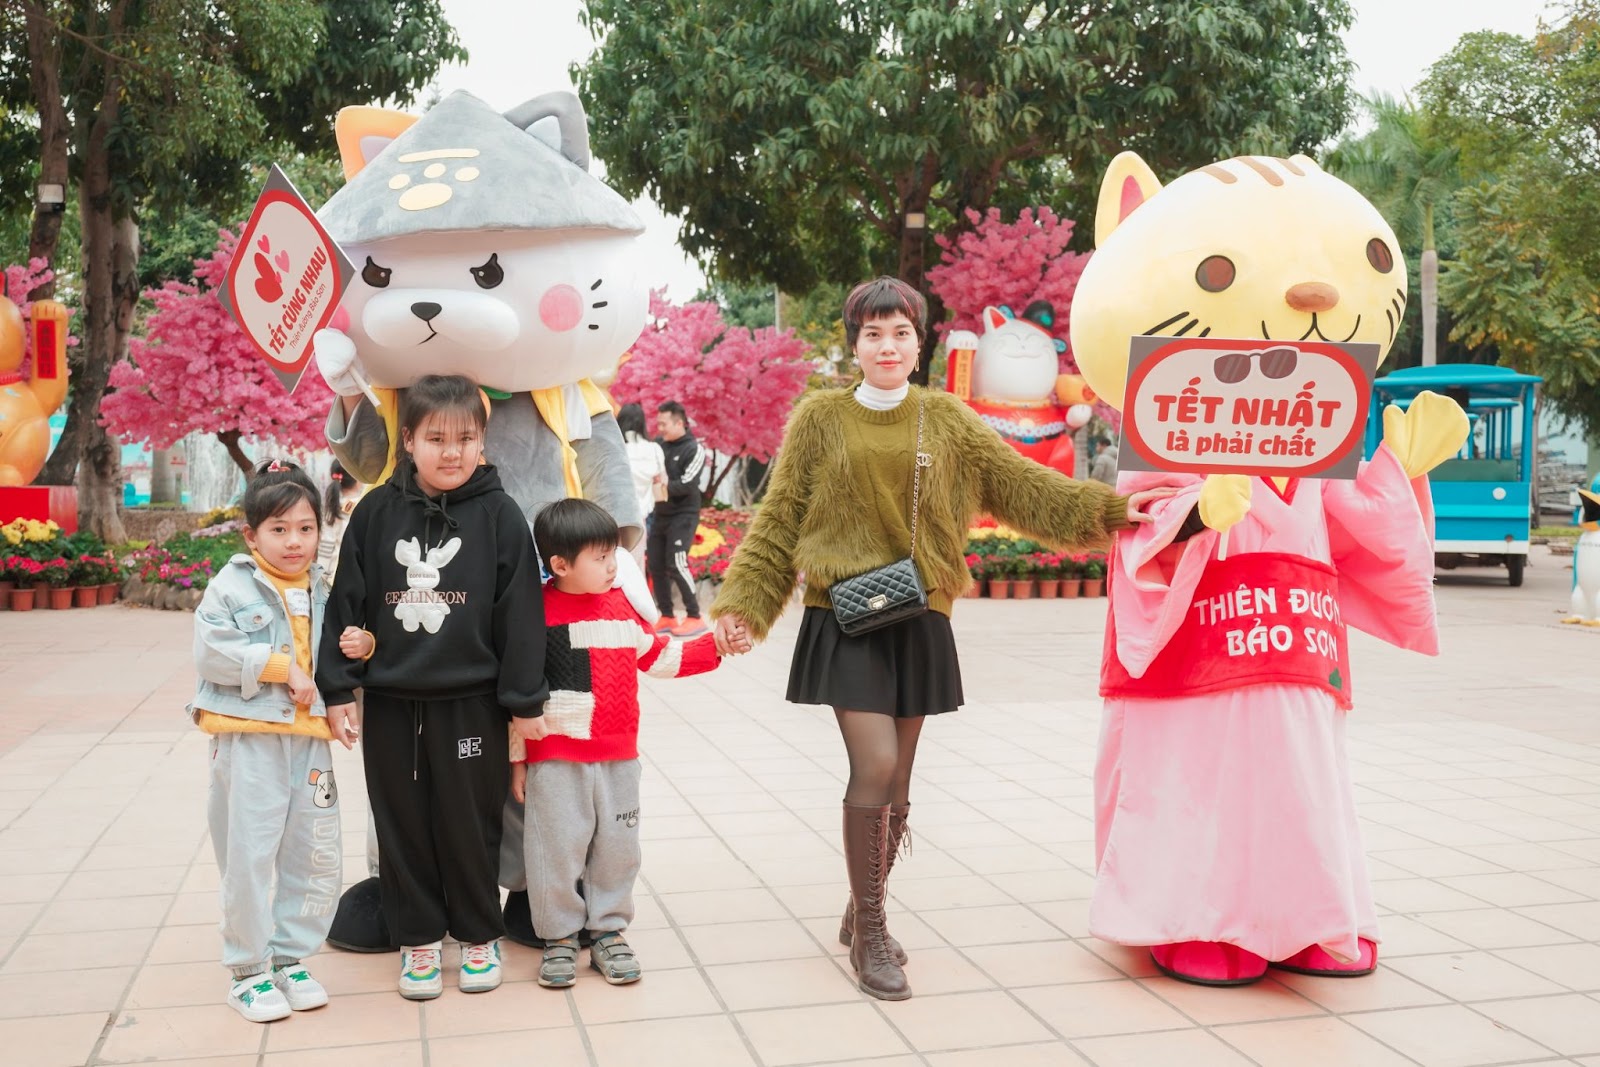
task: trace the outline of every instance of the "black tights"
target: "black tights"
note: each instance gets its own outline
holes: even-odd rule
[[[853,711],[836,708],[835,713],[845,743],[850,769],[850,776],[844,799],[846,803],[871,806],[909,803],[910,780],[923,718],[900,718],[876,712]]]

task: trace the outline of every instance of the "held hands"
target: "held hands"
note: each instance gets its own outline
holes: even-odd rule
[[[326,709],[329,726],[333,739],[344,745],[347,750],[352,749],[359,737],[361,716],[360,706],[352,702],[343,704],[331,705]]]
[[[542,740],[550,734],[550,728],[545,718],[541,715],[532,717],[513,717],[511,721],[511,735],[512,743]]]
[[[375,647],[375,640],[373,635],[362,629],[354,626],[347,626],[341,633],[339,641],[340,650],[348,659],[363,660],[370,657]]]
[[[1156,501],[1173,496],[1178,490],[1174,487],[1158,487],[1134,493],[1129,497],[1126,516],[1128,521],[1136,525],[1150,523],[1154,521],[1152,516],[1145,512],[1145,508]]]
[[[714,629],[714,639],[718,653],[723,656],[745,654],[753,649],[753,642],[748,632],[747,625],[742,617],[734,614],[725,614],[716,619]]]
[[[510,792],[514,799],[519,803],[526,803],[526,789],[527,767],[526,762],[512,762],[511,769]]]
[[[1220,533],[1224,533],[1243,519],[1251,509],[1252,486],[1250,477],[1242,475],[1208,475],[1203,483],[1198,502],[1200,517],[1205,526]]]
[[[318,692],[314,682],[296,663],[290,663],[288,671],[288,685],[291,697],[299,705],[310,706],[316,702]]]
[[[1384,443],[1400,463],[1408,479],[1420,477],[1457,453],[1470,434],[1470,421],[1460,405],[1447,397],[1428,391],[1421,391],[1404,412],[1396,405],[1390,405],[1383,412]]]

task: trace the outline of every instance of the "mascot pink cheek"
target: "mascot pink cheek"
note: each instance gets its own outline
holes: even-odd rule
[[[582,298],[576,289],[569,285],[561,284],[550,288],[542,296],[539,305],[539,316],[544,325],[553,331],[562,332],[572,329],[581,322],[583,315]]]

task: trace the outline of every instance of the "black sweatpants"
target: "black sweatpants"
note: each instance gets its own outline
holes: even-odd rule
[[[498,869],[503,810],[510,782],[507,717],[492,695],[449,700],[414,700],[382,695],[368,689],[365,694],[362,749],[369,798],[381,856],[379,876],[383,909],[392,934],[400,946],[427,945],[448,933],[463,943],[481,943],[505,935],[498,889]]]
[[[647,559],[656,602],[663,615],[669,617],[673,614],[672,587],[676,583],[688,617],[697,617],[700,613],[688,564],[688,550],[693,544],[699,521],[699,511],[695,510],[655,515],[647,546]]]

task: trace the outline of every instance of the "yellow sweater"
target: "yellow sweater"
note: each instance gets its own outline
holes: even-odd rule
[[[826,589],[833,582],[902,559],[910,550],[913,459],[919,404],[926,397],[923,451],[932,455],[932,465],[923,471],[915,559],[933,610],[946,614],[970,582],[964,551],[972,519],[985,512],[1037,540],[1063,548],[1104,546],[1111,532],[1127,527],[1127,499],[1099,483],[1074,481],[1019,455],[960,400],[948,393],[912,387],[906,400],[890,411],[868,410],[847,390],[823,390],[804,398],[792,415],[772,473],[768,493],[735,556],[710,613],[740,615],[759,640],[781,613],[800,573],[805,574],[807,606],[831,607]]]
[[[277,722],[224,715],[196,708],[196,724],[207,733],[270,733],[296,735],[332,740],[326,717],[311,715],[310,705],[297,704],[293,722]],[[282,598],[289,618],[293,639],[294,661],[307,676],[313,675],[310,615],[296,615],[288,608],[288,590],[301,589],[310,597],[310,571],[291,576],[272,566],[259,553],[251,552],[256,565],[270,579]],[[275,652],[269,658],[258,679],[263,682],[287,683],[291,660],[288,654]]]

